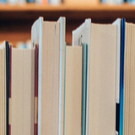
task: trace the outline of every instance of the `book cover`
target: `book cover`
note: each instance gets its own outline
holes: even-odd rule
[[[86,135],[86,116],[87,102],[87,66],[88,52],[88,45],[86,44],[81,45],[83,46],[82,49],[83,47],[82,51],[83,55],[82,66],[82,125],[81,129],[82,131],[81,135]]]
[[[38,45],[35,45],[35,118],[34,131],[34,135],[37,135],[37,131],[38,133],[37,129],[38,125],[37,126],[38,116]]]

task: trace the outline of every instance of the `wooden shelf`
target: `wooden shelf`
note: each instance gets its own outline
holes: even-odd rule
[[[30,11],[34,12],[39,11],[45,12],[48,11],[74,11],[72,12],[79,11],[96,11],[94,12],[101,11],[120,11],[118,12],[125,11],[135,11],[135,6],[133,5],[126,4],[116,5],[110,5],[102,4],[98,3],[100,4],[91,4],[93,5],[87,4],[80,4],[82,5],[78,4],[77,5],[69,4],[61,4],[57,6],[50,5],[46,5],[30,4],[22,4],[22,5],[20,4],[16,5],[4,4],[0,4],[0,12],[12,12],[10,11],[23,12],[21,11],[25,12]]]
[[[44,5],[31,4],[17,5],[12,5],[5,4],[1,5],[0,6],[0,20],[4,19],[4,20],[8,19],[17,20],[15,19],[22,20],[24,19],[33,20],[40,16],[44,16],[46,19],[50,19],[52,20],[56,19],[60,16],[64,16],[69,20],[77,19],[80,20],[86,18],[91,18],[95,21],[100,20],[106,22],[107,20],[110,21],[115,19],[118,17],[123,17],[128,19],[129,20],[135,20],[135,6],[126,4],[118,5],[113,5],[95,4],[91,4],[93,5],[88,4],[84,5],[85,4],[77,5],[70,5],[62,4],[58,6]]]

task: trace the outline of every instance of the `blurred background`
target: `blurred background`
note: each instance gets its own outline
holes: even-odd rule
[[[126,21],[131,22],[135,22],[135,0],[126,0],[128,1],[122,0],[0,0],[0,43],[1,41],[6,40],[13,44],[13,46],[24,47],[24,48],[30,45],[31,31],[31,27],[33,23],[39,16],[43,16],[45,20],[51,21],[55,21],[61,16],[65,16],[66,18],[66,40],[67,44],[71,44],[72,42],[72,30],[76,29],[86,18],[91,18],[93,23],[111,23],[117,18],[126,18]]]

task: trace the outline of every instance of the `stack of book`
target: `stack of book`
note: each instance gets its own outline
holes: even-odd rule
[[[135,87],[134,81],[135,77],[135,38],[135,24],[125,22],[125,19],[118,19],[111,24],[95,24],[91,22],[91,19],[86,19],[82,25],[73,31],[72,46],[66,46],[65,39],[65,18],[61,16],[57,22],[44,21],[41,16],[33,25],[31,31],[31,47],[24,49],[18,48],[14,48],[6,41],[0,45],[0,135],[92,135],[134,135],[135,117],[135,105],[134,101],[135,95],[134,91]]]

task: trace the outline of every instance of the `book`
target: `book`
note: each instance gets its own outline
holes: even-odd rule
[[[134,89],[135,85],[134,84],[135,76],[134,72],[135,72],[134,68],[135,66],[135,61],[134,63],[135,55],[134,47],[135,39],[134,41],[135,31],[135,25],[133,23],[129,23],[125,22],[125,38],[124,46],[125,44],[124,53],[124,78],[123,95],[123,130],[122,135],[126,135],[127,134],[129,135],[134,134],[134,116],[134,100],[135,94]]]
[[[48,3],[52,5],[58,5],[59,4],[63,2],[60,0],[48,0]]]
[[[78,45],[80,45],[84,43],[88,44],[88,51],[87,82],[87,97],[86,124],[86,133],[87,135],[91,134],[98,135],[113,135],[115,134],[115,130],[116,100],[115,102],[116,94],[115,96],[116,90],[116,67],[117,63],[116,58],[116,45],[117,41],[116,30],[117,30],[116,26],[109,24],[108,25],[96,24],[91,23],[90,19],[89,19],[84,22],[77,30],[73,32],[73,38],[73,44],[77,41],[78,41]],[[86,25],[87,23],[91,25]]]
[[[34,81],[35,87],[35,109],[34,112],[35,110],[35,115],[34,128],[34,135],[37,135],[37,129],[38,125],[37,127],[38,115],[38,45],[35,45],[35,71],[34,69],[35,73],[35,77],[34,75],[35,79],[35,83]]]
[[[45,4],[45,5],[49,3],[48,0],[35,0],[35,3],[43,5],[41,4]]]
[[[124,0],[100,0],[101,3],[109,4],[113,5],[111,4],[119,4],[117,5],[124,3]]]
[[[35,3],[35,0],[28,0],[25,2],[30,3]]]
[[[8,42],[3,42],[0,46],[0,115],[1,113],[0,118],[0,134],[2,135],[6,135],[9,133],[7,132],[8,126],[8,96],[7,98],[8,94],[8,91],[7,91],[9,87],[8,88],[8,84],[6,80],[8,77],[7,70],[6,66],[7,67],[8,60],[7,62],[6,60],[7,56],[6,55],[6,44],[8,44]]]
[[[32,35],[31,40],[32,38],[32,46],[38,45],[39,50],[38,65],[39,65],[38,70],[38,134],[41,135],[47,134],[48,135],[62,135],[64,131],[63,132],[64,126],[64,98],[65,88],[64,84],[65,84],[64,80],[65,74],[65,18],[60,18],[57,22],[53,22],[43,21],[43,17],[41,17],[33,24],[31,33]]]
[[[134,4],[133,5],[135,4],[135,0],[128,0],[126,1],[130,4]]]
[[[89,92],[88,98],[89,98],[88,106],[89,112],[89,124],[88,122],[89,134],[101,135],[114,134],[115,134],[115,111],[116,106],[115,102],[116,82],[116,42],[117,39],[116,36],[116,26],[110,25],[92,24],[91,27],[91,35],[90,54],[89,58],[90,62],[89,72],[90,74],[90,78],[89,82],[88,82],[90,86],[88,90]]]
[[[82,53],[83,53],[82,46],[77,46],[73,47],[71,46],[67,46],[66,49],[66,81],[65,98],[65,135],[81,135],[82,115],[82,74],[82,60],[83,62]]]
[[[7,1],[5,0],[0,0],[0,3],[7,3]]]
[[[82,49],[83,47],[82,51],[83,49],[82,53],[83,55],[82,60],[83,58],[82,63],[82,124],[81,133],[82,135],[86,135],[86,113],[87,99],[87,69],[88,55],[88,45],[86,44],[81,45],[83,46]]]
[[[134,44],[135,28],[134,24],[125,22],[125,19],[121,19],[119,18],[111,24],[96,24],[91,22],[91,19],[86,19],[85,22],[72,32],[72,46],[66,46],[65,39],[65,18],[61,17],[58,21],[44,21],[42,17],[34,22],[31,31],[31,44],[28,40],[27,45],[23,43],[18,43],[18,48],[14,48],[6,41],[0,45],[0,134],[5,135],[45,135],[43,134],[52,135],[92,135],[130,135],[134,134],[134,128],[135,124],[134,119],[134,115],[135,111],[134,106],[134,83],[135,77],[134,73],[135,65],[135,49]]]
[[[10,106],[11,110],[10,114],[11,118],[10,117],[11,129],[11,135],[27,135],[25,134],[33,135],[34,133],[34,89],[35,91],[34,86],[34,58],[35,52],[34,54],[34,49],[20,49],[12,48],[11,63],[11,102]]]
[[[124,37],[125,33],[125,19],[118,19],[112,24],[117,26],[117,68],[116,73],[117,71],[116,76],[117,76],[116,79],[116,135],[122,135],[123,131],[123,94],[124,78],[124,45],[125,35]]]

